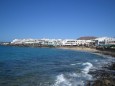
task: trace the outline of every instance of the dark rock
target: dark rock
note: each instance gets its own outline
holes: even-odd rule
[[[93,77],[97,80],[92,81],[88,81],[87,85],[85,86],[115,86],[115,63],[110,64],[112,65],[108,65],[104,67],[100,70],[97,70],[89,72],[89,73],[93,75]]]

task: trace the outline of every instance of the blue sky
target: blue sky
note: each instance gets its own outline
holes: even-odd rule
[[[75,39],[81,36],[98,36],[98,37],[102,36],[106,36],[115,37],[115,0],[0,0],[0,41],[11,41],[16,38],[63,38],[61,39],[68,38],[75,38]]]

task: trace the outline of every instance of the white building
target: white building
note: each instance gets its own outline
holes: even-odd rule
[[[78,46],[81,45],[85,45],[86,44],[86,40],[77,40],[76,43]]]
[[[93,40],[77,40],[76,43],[78,46],[82,45],[89,46],[93,44],[94,43],[96,42]]]
[[[30,44],[35,43],[39,43],[39,40],[37,39],[15,39],[10,43],[13,44]]]
[[[77,44],[77,40],[73,39],[66,39],[62,41],[62,45],[65,46],[76,46]]]
[[[40,46],[44,45],[42,46],[81,46],[79,45],[86,46],[91,46],[95,44],[98,45],[111,44],[115,44],[115,38],[105,37],[99,37],[101,38],[91,39],[77,39],[79,40],[75,39],[64,39],[66,40],[58,39],[15,39],[10,43],[13,44],[31,44]]]
[[[15,39],[10,43],[13,44],[22,44],[22,39]]]
[[[15,39],[10,43],[13,44],[35,44],[47,46],[51,45],[52,46],[61,46],[62,44],[62,40],[60,39]]]
[[[95,41],[96,45],[106,45],[111,44],[115,44],[115,38],[109,37],[98,37],[100,38],[96,38]]]
[[[79,37],[77,41],[77,45],[79,46],[80,45],[87,46],[91,46],[95,45],[95,43],[94,39],[98,37],[90,36],[82,36],[84,37]]]

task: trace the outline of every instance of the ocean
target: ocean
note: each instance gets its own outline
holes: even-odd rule
[[[89,71],[94,70],[101,69],[102,67],[103,66],[112,62],[115,62],[115,59],[110,57],[111,56],[99,55],[86,52],[70,50],[63,49],[49,48],[37,48],[23,47],[5,46],[0,46],[0,86],[85,86],[87,81],[90,80],[94,79],[93,78],[91,74],[89,74]]]

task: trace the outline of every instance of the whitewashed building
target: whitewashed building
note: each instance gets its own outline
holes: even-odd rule
[[[49,45],[54,46],[61,46],[62,44],[62,39],[41,39],[42,41],[42,45],[46,45],[51,46]]]
[[[76,43],[78,46],[82,45],[89,46],[95,43],[95,41],[93,40],[77,40]]]
[[[66,39],[62,41],[62,45],[65,46],[76,46],[77,44],[77,40],[73,39]]]
[[[98,37],[90,36],[84,36],[79,38],[78,37],[77,44],[79,47],[80,45],[87,46],[91,46],[95,45],[95,43],[94,39]]]
[[[85,45],[86,44],[86,40],[77,40],[76,43],[78,46],[81,45]]]
[[[41,42],[37,39],[15,39],[10,43],[13,44],[28,44],[37,43]]]
[[[109,37],[98,37],[100,38],[96,38],[95,41],[96,45],[106,45],[111,44],[115,44],[115,38]]]
[[[60,39],[15,39],[10,43],[13,44],[36,44],[41,45],[48,46],[52,45],[50,46],[61,46],[62,44],[62,40]]]

